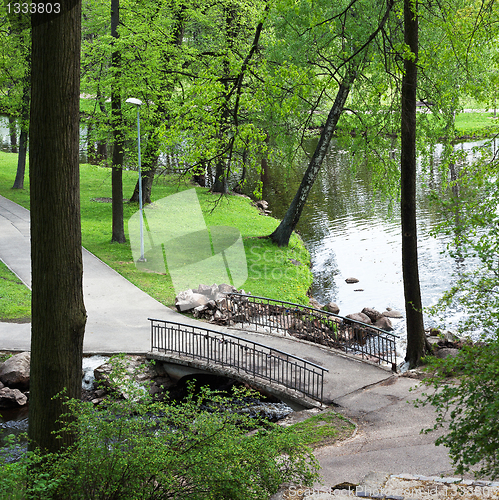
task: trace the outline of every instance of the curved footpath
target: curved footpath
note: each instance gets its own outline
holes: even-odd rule
[[[337,411],[354,420],[359,425],[354,437],[338,446],[320,448],[315,453],[322,467],[321,475],[326,489],[343,482],[359,484],[370,471],[387,471],[393,474],[405,473],[428,476],[447,475],[451,473],[451,465],[445,449],[434,447],[435,435],[420,435],[421,428],[432,426],[434,419],[433,409],[429,408],[416,409],[406,402],[421,395],[422,390],[408,391],[417,384],[414,379],[393,375],[388,371],[312,344],[296,341],[292,339],[230,330],[232,334],[253,339],[328,368],[325,380],[325,401],[335,405]],[[150,350],[150,327],[148,317],[207,326],[169,309],[140,290],[93,255],[84,250],[84,296],[88,317],[84,341],[84,353],[144,353]],[[0,259],[29,287],[31,280],[29,230],[29,211],[0,196]],[[30,349],[30,324],[0,323],[0,350],[21,351]],[[310,498],[332,498],[335,496],[321,494]]]

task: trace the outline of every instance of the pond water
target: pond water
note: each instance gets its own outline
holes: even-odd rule
[[[5,115],[0,115],[0,151],[10,152],[10,135],[9,128],[8,119]]]
[[[365,307],[371,307],[382,311],[389,307],[405,313],[401,258],[400,206],[398,201],[392,202],[374,194],[368,166],[352,174],[350,153],[333,144],[306,204],[297,228],[310,252],[314,279],[312,294],[321,303],[333,301],[338,304],[342,315],[359,312]],[[456,273],[473,262],[457,262],[445,252],[449,238],[441,235],[434,238],[431,233],[446,216],[429,203],[429,188],[421,181],[418,186],[417,201],[419,268],[423,306],[432,306],[454,282]],[[271,180],[262,195],[269,203],[275,217],[282,218],[297,189],[298,184],[306,167],[306,163],[290,173],[285,186],[275,180],[283,177],[270,175]],[[476,153],[473,148],[495,148],[488,141],[461,143],[454,147],[466,152],[464,163],[472,161]],[[405,356],[405,320],[393,320],[395,332],[400,335],[399,357]],[[455,309],[445,319],[447,328],[454,328],[462,313]],[[360,282],[351,285],[344,282],[347,277],[356,277]],[[434,326],[434,319],[425,316],[425,326]],[[434,160],[437,165],[442,148],[437,148]],[[439,183],[438,174],[435,173],[431,182]],[[420,165],[419,179],[423,178]]]

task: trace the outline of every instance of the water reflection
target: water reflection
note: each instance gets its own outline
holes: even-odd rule
[[[314,278],[312,293],[322,304],[334,300],[340,307],[340,315],[361,311],[365,307],[372,307],[382,311],[387,307],[404,311],[401,253],[400,210],[398,202],[393,203],[373,194],[369,168],[359,169],[355,174],[351,174],[351,159],[348,153],[333,146],[310,195],[297,228],[311,254]],[[423,306],[433,305],[455,280],[454,276],[465,266],[473,265],[473,262],[458,263],[444,252],[451,238],[442,235],[435,238],[430,233],[447,216],[431,205],[428,196],[430,190],[422,180],[418,187],[417,202],[420,276]],[[277,174],[271,177],[275,180],[265,187],[264,198],[270,203],[274,216],[282,218],[297,188],[304,167],[298,171],[290,173],[285,188],[276,182]],[[490,147],[488,142],[474,142],[455,146],[464,152],[456,166],[457,170],[476,156],[475,147]],[[429,165],[433,165],[431,181],[435,186],[440,183],[440,174],[437,166],[442,147],[438,146]],[[460,311],[454,311],[445,319],[448,326],[455,325],[460,316]],[[399,321],[395,332],[404,335],[404,322]],[[348,276],[360,279],[358,283],[348,284],[344,281]],[[435,323],[429,318],[424,318],[427,327]],[[421,164],[419,178],[423,180],[422,169],[428,167]],[[401,341],[401,350],[405,349],[405,341]]]
[[[9,124],[8,117],[0,114],[0,150],[6,152],[11,152],[11,142]]]

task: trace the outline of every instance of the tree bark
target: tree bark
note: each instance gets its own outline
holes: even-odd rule
[[[225,159],[223,155],[217,160],[216,164],[215,179],[213,184],[209,191],[215,193],[228,194],[228,187],[226,175],[226,167],[224,161]]]
[[[16,177],[12,189],[24,189],[24,184],[27,150],[28,132],[23,129],[21,131],[19,145],[18,163],[17,166]]]
[[[87,123],[87,162],[93,165],[98,164],[96,157],[96,152],[95,143],[93,139],[93,123],[89,120]]]
[[[24,183],[28,140],[30,105],[31,83],[31,52],[27,46],[27,42],[24,34],[25,32],[21,27],[21,45],[23,52],[26,69],[22,79],[23,90],[20,121],[19,122],[21,132],[19,140],[19,150],[16,176],[12,189],[24,189]]]
[[[9,125],[10,146],[10,150],[13,154],[18,152],[17,147],[17,139],[16,120],[14,116],[10,115],[9,115],[8,119]]]
[[[60,440],[53,434],[61,429],[63,416],[67,411],[62,398],[56,396],[63,391],[68,398],[79,398],[81,394],[81,375],[83,343],[86,315],[83,299],[82,278],[83,271],[82,260],[79,182],[79,108],[81,0],[60,0],[60,14],[32,14],[32,88],[30,132],[31,244],[32,274],[32,320],[29,425],[29,449],[39,448],[45,452],[56,452],[72,443],[75,437],[70,433],[63,433]]]
[[[122,116],[120,87],[119,82],[121,74],[121,54],[119,50],[115,49],[112,54],[112,66],[114,69],[114,82],[111,97],[113,132],[112,182],[112,242],[125,243],[126,239],[124,230],[123,209],[123,187],[122,170],[124,154],[123,121]],[[120,4],[119,0],[112,0],[111,5],[111,35],[116,41],[119,36],[117,29],[119,24],[120,14]]]
[[[416,100],[417,78],[418,38],[418,28],[417,5],[411,0],[404,0],[404,39],[414,57],[406,57],[404,61],[404,75],[402,80],[401,125],[401,218],[402,240],[402,263],[406,316],[407,340],[406,360],[411,368],[417,366],[425,352],[426,339],[424,329],[418,267],[417,233],[416,222]]]
[[[28,145],[29,117],[30,95],[31,91],[30,86],[30,69],[28,74],[25,78],[26,80],[23,85],[23,93],[22,108],[20,124],[21,132],[19,140],[19,150],[16,177],[13,185],[13,189],[24,189],[24,183],[26,163],[27,151]],[[27,63],[30,65],[32,61],[28,60]]]
[[[153,123],[153,130],[147,142],[142,159],[142,200],[143,204],[147,204],[151,203],[151,199],[152,187],[159,157],[158,150],[160,142],[159,129],[159,123]],[[139,199],[139,181],[137,180],[132,196],[129,201],[132,202],[138,203]]]
[[[350,91],[352,85],[355,80],[357,73],[356,68],[350,68],[339,87],[335,100],[327,118],[325,125],[313,155],[296,194],[282,221],[277,228],[270,236],[271,240],[280,247],[288,245],[290,237],[298,222],[305,204],[308,196],[312,188],[330,144],[331,139],[336,129],[337,124]]]

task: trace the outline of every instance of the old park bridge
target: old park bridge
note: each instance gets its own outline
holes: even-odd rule
[[[390,376],[390,370],[396,371],[396,335],[378,328],[311,307],[250,295],[228,294],[225,305],[226,321],[229,326],[240,329],[236,336],[226,328],[212,329],[206,328],[198,322],[191,324],[150,318],[151,326],[151,350],[149,357],[163,362],[170,375],[177,378],[196,373],[211,373],[250,383],[254,387],[276,396],[294,407],[311,407],[332,401],[338,389],[344,392],[345,381],[341,378],[355,378],[355,372],[360,369],[361,375],[353,388],[382,380]],[[265,334],[256,339],[249,331]],[[339,369],[345,362],[349,367]]]

